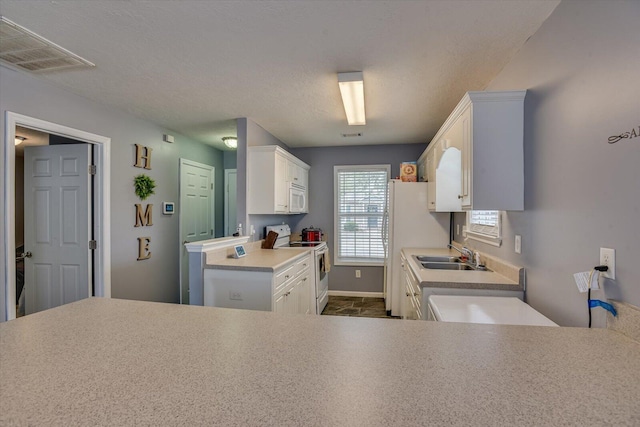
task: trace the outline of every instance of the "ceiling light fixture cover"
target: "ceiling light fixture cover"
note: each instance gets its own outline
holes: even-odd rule
[[[4,16],[0,16],[0,61],[14,67],[31,72],[39,72],[56,71],[69,68],[84,67],[95,67],[93,63],[71,52],[35,33],[11,21]]]
[[[27,139],[26,137],[16,136],[15,139],[15,144],[16,146],[20,144],[26,140]]]
[[[338,73],[338,82],[347,119],[349,125],[366,125],[364,98],[364,85],[362,72],[348,72],[346,73]]]
[[[236,149],[237,147],[237,137],[223,137],[222,139],[225,145],[230,148]]]

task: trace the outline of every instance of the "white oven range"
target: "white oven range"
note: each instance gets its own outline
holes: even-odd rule
[[[278,237],[274,246],[280,249],[285,249],[291,247],[296,247],[307,246],[313,250],[313,282],[315,285],[313,288],[313,302],[312,306],[315,307],[315,314],[321,314],[328,301],[328,274],[325,262],[327,262],[325,256],[328,256],[328,247],[325,241],[307,242],[290,242],[291,231],[288,224],[281,224],[279,225],[267,226],[265,235],[272,231],[278,233]]]

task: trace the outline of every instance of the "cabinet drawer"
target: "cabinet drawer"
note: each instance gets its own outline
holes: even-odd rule
[[[294,264],[294,271],[295,275],[299,275],[305,270],[310,268],[311,262],[311,258],[308,254],[307,256],[303,257]]]
[[[276,273],[275,282],[275,290],[277,291],[289,281],[293,279],[295,275],[295,266],[296,265],[292,264],[285,267],[281,270]]]

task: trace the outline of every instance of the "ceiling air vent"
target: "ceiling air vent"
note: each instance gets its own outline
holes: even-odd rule
[[[357,137],[361,137],[362,136],[362,132],[359,132],[355,133],[343,133],[341,134],[343,138]]]
[[[96,65],[81,57],[16,24],[0,15],[0,60],[4,63],[27,71],[39,73],[79,67],[92,67]]]

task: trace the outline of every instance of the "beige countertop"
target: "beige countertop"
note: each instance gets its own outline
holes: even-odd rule
[[[439,270],[422,268],[414,257],[414,255],[423,255],[440,256],[444,255],[459,256],[459,252],[446,248],[425,249],[423,248],[403,248],[402,251],[407,259],[409,265],[422,287],[455,288],[480,289],[505,290],[523,290],[523,286],[516,281],[510,279],[494,271],[469,271]]]
[[[246,256],[237,259],[233,258],[211,259],[208,256],[204,268],[255,271],[273,271],[277,269],[281,266],[312,251],[308,248],[278,248],[276,249],[259,249],[249,252]]]
[[[462,324],[346,317],[291,315],[253,311],[93,298],[0,324],[0,425],[95,426],[272,425],[276,426],[503,425],[640,425],[640,343],[611,330],[597,329]]]

